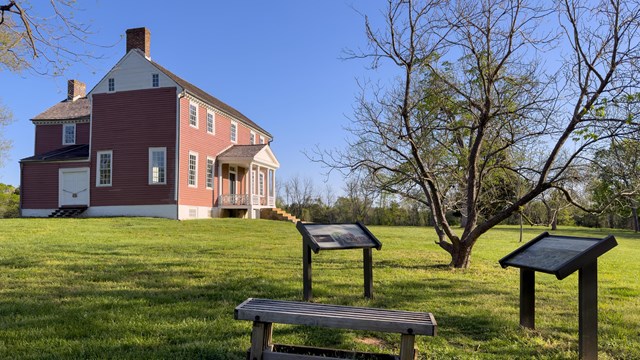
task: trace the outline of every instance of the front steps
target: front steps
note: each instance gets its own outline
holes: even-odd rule
[[[79,206],[75,207],[63,207],[59,208],[52,213],[47,217],[51,218],[73,218],[78,217],[89,207],[85,206]]]
[[[260,215],[262,219],[267,219],[281,221],[288,221],[294,223],[294,224],[301,220],[299,219],[282,209],[278,208],[268,208],[266,209],[262,209]]]

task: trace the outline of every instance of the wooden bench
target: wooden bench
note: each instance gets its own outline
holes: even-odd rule
[[[291,359],[315,359],[321,356],[296,354],[277,351],[282,345],[272,344],[272,324],[277,323],[360,330],[401,333],[401,342],[399,359],[404,360],[414,359],[417,355],[414,347],[415,335],[422,335],[435,336],[437,324],[432,314],[427,313],[332,305],[305,302],[283,301],[249,298],[235,308],[234,319],[239,320],[246,320],[253,321],[253,325],[249,360]],[[340,358],[322,356],[324,360]],[[313,352],[317,348],[304,348]],[[350,355],[362,355],[362,353],[350,353]],[[296,347],[287,347],[289,352]],[[323,356],[327,354],[325,348]]]

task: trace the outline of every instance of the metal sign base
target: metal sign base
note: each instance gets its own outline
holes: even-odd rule
[[[598,358],[598,309],[597,260],[579,269],[579,359],[586,360],[594,360]],[[535,329],[535,274],[534,270],[520,268],[520,325],[526,328]]]

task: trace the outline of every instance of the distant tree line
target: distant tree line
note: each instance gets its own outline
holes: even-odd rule
[[[543,194],[502,222],[504,224],[530,226],[546,226],[555,231],[559,226],[580,226],[596,228],[613,228],[639,230],[637,212],[634,208],[640,201],[640,195],[634,190],[640,186],[640,176],[630,177],[624,176],[615,181],[611,167],[625,165],[628,171],[633,168],[640,172],[640,162],[631,156],[632,148],[640,154],[640,142],[636,142],[633,146],[627,142],[626,156],[620,158],[619,163],[609,159],[594,164],[586,173],[576,177],[581,179],[572,185],[574,198],[579,198],[584,203],[589,203],[596,210],[589,212],[574,206],[567,200],[562,191],[552,190]],[[353,177],[346,180],[340,196],[330,186],[318,187],[312,179],[294,176],[278,183],[278,206],[304,221],[323,223],[351,223],[359,221],[369,225],[404,226],[433,226],[433,217],[428,207],[417,201],[408,200],[396,195],[381,192],[363,177]],[[502,198],[488,201],[490,203],[501,202],[508,203],[518,195],[518,186],[506,181],[496,193]],[[454,226],[463,226],[465,220],[461,209],[446,212],[447,221]],[[615,151],[616,144],[609,149],[601,152],[600,157],[611,156]]]

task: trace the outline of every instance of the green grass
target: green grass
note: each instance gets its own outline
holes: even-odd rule
[[[233,308],[248,297],[300,300],[302,296],[301,239],[292,223],[223,219],[181,222],[156,219],[115,218],[111,219],[17,219],[0,221],[0,358],[51,359],[80,359],[103,358],[123,359],[178,358],[243,359],[250,340],[250,322],[233,320]],[[518,327],[519,276],[517,268],[502,269],[496,261],[519,246],[517,227],[500,227],[485,235],[475,247],[470,270],[452,270],[445,266],[449,259],[434,243],[434,233],[430,228],[370,227],[383,244],[382,251],[374,251],[374,300],[363,300],[361,251],[325,251],[313,256],[314,297],[316,302],[433,312],[439,327],[437,337],[416,337],[421,359],[511,359],[515,358],[576,359],[577,353],[578,314],[577,309],[577,273],[560,282],[550,275],[537,273],[536,331]],[[640,235],[615,230],[619,245],[599,259],[599,346],[601,359],[640,359]],[[399,335],[392,334],[275,325],[274,341],[283,343],[391,353],[399,348]],[[608,230],[562,229],[562,234],[604,237]],[[528,228],[524,239],[532,238],[546,229]]]

